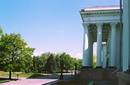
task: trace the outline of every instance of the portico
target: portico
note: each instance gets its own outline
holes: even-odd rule
[[[84,45],[83,56],[83,67],[92,67],[93,53],[91,52],[93,48],[93,43],[96,42],[97,42],[97,53],[96,66],[97,68],[101,68],[105,66],[106,67],[108,61],[108,67],[115,67],[113,68],[119,67],[116,64],[116,62],[119,62],[119,56],[117,58],[117,54],[118,56],[119,54],[119,50],[117,50],[117,45],[119,45],[119,43],[117,39],[119,39],[120,33],[119,34],[120,28],[120,24],[119,26],[120,20],[120,10],[119,6],[106,6],[102,7],[88,7],[84,9],[81,11],[80,12],[82,18],[84,30],[84,40],[83,47]],[[105,45],[103,45],[103,43],[104,41]]]

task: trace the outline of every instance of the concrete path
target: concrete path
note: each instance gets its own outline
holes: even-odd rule
[[[1,83],[0,85],[44,85],[48,83],[53,82],[58,80],[60,76],[58,75],[51,75],[46,77],[32,78],[25,78],[27,79],[22,78],[21,80],[13,81],[5,83]],[[66,79],[72,76],[73,75],[68,74],[64,74],[64,78]]]
[[[50,82],[56,81],[58,79],[27,79],[23,80],[13,81],[6,83],[4,83],[0,84],[1,85],[43,85]]]

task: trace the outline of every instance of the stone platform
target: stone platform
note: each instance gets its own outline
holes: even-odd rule
[[[94,81],[95,83],[95,85],[118,85],[118,81]]]
[[[116,74],[118,78],[118,85],[130,85],[130,74],[129,73],[119,72],[117,73]]]
[[[112,73],[117,69],[111,68],[105,69],[99,68],[93,69],[95,68],[83,68],[82,70],[81,68],[80,75],[80,79],[84,80],[95,81],[100,81],[104,80],[113,81],[117,81],[117,77],[115,73]]]

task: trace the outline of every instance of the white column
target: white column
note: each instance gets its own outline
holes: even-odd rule
[[[106,69],[109,65],[109,58],[110,54],[109,47],[110,49],[109,44],[109,40],[108,42],[109,38],[109,35],[108,37],[107,44],[106,48],[107,46],[107,50],[106,61]]]
[[[96,66],[101,66],[101,57],[102,45],[102,25],[103,24],[99,23],[97,25],[97,61]]]
[[[110,48],[111,44],[110,46],[111,42],[110,44],[111,40],[110,42],[111,32],[109,31],[107,42],[107,67],[110,66],[110,56],[111,52]]]
[[[108,40],[106,43],[106,51],[107,49],[106,56],[106,69],[108,66],[108,55],[109,57],[108,48]]]
[[[90,55],[92,63],[91,61],[92,65],[93,63],[93,39],[91,35],[90,37]]]
[[[102,48],[103,50],[103,68],[106,68],[107,62],[107,46],[104,44]]]
[[[123,53],[122,60],[123,58],[122,62],[123,66],[123,71],[127,71],[128,69],[129,64],[130,60],[129,61],[130,57],[129,59],[130,55],[130,0],[123,0],[123,51],[122,49]]]
[[[120,38],[121,40],[120,36],[121,38],[120,34],[120,30],[121,32],[120,27],[118,23],[116,30],[117,28],[116,33],[116,67],[119,68],[121,67],[120,64],[121,66],[120,61]]]
[[[111,56],[110,61],[110,66],[115,67],[116,65],[116,23],[111,23],[111,49],[110,47],[111,51],[111,55],[110,58]]]
[[[89,28],[89,25],[87,24],[83,24],[84,28],[84,36],[83,49],[83,67],[87,67],[85,66],[90,67],[92,66],[92,57],[90,55],[90,37],[88,36],[90,36],[88,28]]]

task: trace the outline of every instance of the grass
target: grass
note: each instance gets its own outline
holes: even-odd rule
[[[1,83],[12,81],[13,80],[0,80],[0,84]]]
[[[46,76],[51,75],[53,74],[45,73],[13,73],[13,71],[11,77],[18,77],[16,76],[21,77],[34,78],[35,78],[42,76]],[[9,82],[14,80],[18,80],[16,79],[9,80],[8,78],[7,78],[0,78],[0,83]],[[3,72],[5,73],[0,73],[0,77],[9,77],[9,73],[7,72]]]
[[[12,77],[18,77],[16,76],[20,77],[24,77],[35,78],[41,76],[45,76],[50,75],[52,74],[44,73],[13,73],[12,71]],[[0,77],[8,77],[9,75],[9,73],[0,73]]]

